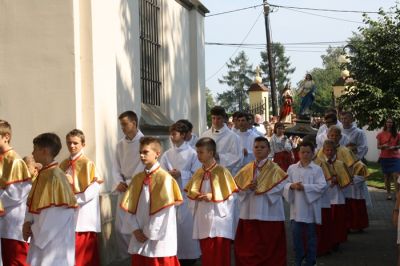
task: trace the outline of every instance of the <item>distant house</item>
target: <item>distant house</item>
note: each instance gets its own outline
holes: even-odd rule
[[[191,120],[198,134],[206,129],[205,80],[204,17],[208,10],[197,0],[123,0],[103,1],[67,0],[57,1],[51,0],[23,1],[5,0],[0,3],[0,118],[8,120],[13,125],[13,137],[12,144],[22,156],[32,152],[32,138],[41,132],[54,132],[64,139],[65,133],[74,128],[81,128],[87,136],[86,154],[95,160],[106,181],[101,201],[103,221],[102,245],[111,252],[103,253],[102,264],[107,265],[113,260],[110,238],[113,220],[111,207],[116,205],[110,193],[112,176],[112,161],[117,141],[122,137],[117,118],[119,113],[132,109],[141,116],[141,128],[145,134],[157,135],[166,140],[168,126],[172,121],[183,118]],[[57,159],[68,156],[65,147]]]

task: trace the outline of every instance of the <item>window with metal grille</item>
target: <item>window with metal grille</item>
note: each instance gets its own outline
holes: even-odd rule
[[[160,39],[159,32],[161,19],[160,12],[160,0],[140,0],[139,4],[140,24],[140,38],[141,60],[141,64],[140,68],[141,78],[142,103],[160,106],[161,94],[161,89],[162,85],[161,81],[160,60]]]

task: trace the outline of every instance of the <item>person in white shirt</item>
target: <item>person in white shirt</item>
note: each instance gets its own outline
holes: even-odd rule
[[[236,174],[240,167],[243,157],[242,148],[241,148],[239,136],[229,129],[224,122],[226,117],[225,109],[219,106],[216,106],[211,109],[210,114],[211,112],[212,127],[201,135],[201,138],[208,137],[212,138],[216,142],[217,148],[217,152],[216,157],[219,164],[225,167],[230,171],[232,175]]]
[[[317,146],[317,150],[321,149],[323,146],[324,141],[329,138],[327,136],[329,127],[333,126],[334,125],[338,126],[340,129],[343,125],[338,121],[336,113],[329,113],[324,116],[325,124],[320,127],[317,133],[316,140]],[[349,143],[348,137],[344,136],[343,136],[340,141],[340,145],[345,146]]]
[[[194,240],[191,236],[193,231],[193,218],[191,213],[187,206],[188,202],[186,195],[183,189],[196,170],[200,168],[202,164],[198,161],[196,152],[185,140],[186,134],[189,134],[189,128],[180,120],[169,127],[170,137],[173,146],[165,152],[163,154],[160,160],[161,167],[174,177],[178,183],[185,201],[177,209],[177,224],[178,250],[177,254],[180,261],[181,265],[190,265],[194,264],[201,254],[198,240]]]
[[[26,203],[29,192],[31,189],[31,176],[28,168],[26,164],[10,145],[12,135],[11,126],[6,120],[0,120],[0,201],[4,209],[0,221],[1,252],[4,265],[26,265],[26,258],[29,247],[28,243],[24,241],[21,230],[24,220],[26,209]]]
[[[61,266],[71,266],[75,265],[75,210],[78,205],[67,176],[58,166],[58,163],[54,159],[58,154],[61,149],[61,142],[59,137],[53,133],[42,133],[33,140],[34,148],[32,153],[34,160],[43,166],[40,171],[38,176],[34,181],[27,200],[27,211],[25,215],[25,220],[22,229],[23,236],[26,241],[30,240],[29,250],[26,263],[32,266],[54,265]]]
[[[307,266],[315,265],[316,261],[317,244],[316,231],[316,224],[321,224],[321,204],[320,200],[327,184],[322,169],[313,162],[314,150],[313,144],[304,140],[299,146],[299,162],[290,166],[288,170],[288,183],[285,184],[284,191],[284,196],[290,205],[290,215],[293,243],[295,251],[295,266],[301,266],[304,258]],[[307,252],[305,254],[305,244],[303,238],[303,230],[306,230]]]
[[[158,160],[161,153],[161,144],[158,138],[150,137],[143,137],[140,141],[140,156],[141,160],[145,166],[144,170],[134,176],[121,202],[120,207],[125,211],[125,215],[123,223],[122,232],[131,236],[128,252],[131,254],[131,265],[145,266],[151,265],[180,266],[177,256],[177,235],[176,212],[176,206],[182,203],[183,199],[178,185],[174,178],[166,171],[160,167]]]
[[[201,255],[202,266],[231,266],[231,240],[234,239],[234,196],[237,191],[237,187],[233,178],[230,173],[225,167],[218,165],[215,159],[216,149],[216,144],[214,140],[210,138],[201,138],[196,144],[196,149],[199,161],[202,163],[202,167],[196,171],[196,172],[187,184],[185,190],[189,199],[189,207],[192,211],[194,218],[193,235],[193,239],[199,239],[202,256]]]
[[[97,233],[101,231],[100,211],[99,196],[101,183],[104,183],[96,171],[95,163],[83,154],[83,149],[85,146],[85,135],[80,129],[75,129],[66,134],[66,141],[67,147],[70,153],[70,157],[66,159],[60,164],[60,168],[66,173],[80,208],[76,211],[75,222],[76,226],[75,231],[75,266],[81,266],[100,265],[100,258],[98,250]]]
[[[359,160],[363,160],[368,151],[368,145],[366,135],[364,131],[356,126],[352,112],[343,112],[341,115],[342,125],[343,129],[342,130],[342,135],[346,136],[350,140],[346,146],[352,150]]]
[[[115,159],[113,167],[113,175],[114,179],[113,186],[113,191],[118,194],[118,202],[120,202],[133,176],[139,172],[143,171],[144,167],[140,159],[139,152],[140,140],[143,136],[142,132],[138,128],[138,118],[135,112],[131,111],[125,111],[119,115],[119,122],[124,135],[124,136],[118,143],[116,149]],[[117,246],[117,256],[116,260],[121,260],[129,258],[128,247],[131,236],[121,233],[123,218],[124,220],[125,213],[117,205],[115,217],[115,239]]]
[[[241,166],[241,167],[254,160],[255,158],[253,152],[254,139],[258,137],[259,135],[254,132],[253,130],[249,129],[249,121],[247,115],[244,113],[239,113],[237,116],[237,122],[239,129],[240,130],[235,133],[237,133],[240,139],[242,147],[243,156],[243,160]]]
[[[268,159],[268,155],[270,151],[268,139],[262,137],[257,137],[254,142],[253,151],[256,159],[244,166],[235,177],[235,181],[239,189],[239,196],[240,218],[234,242],[236,266],[257,265],[262,265],[287,266],[286,254],[285,217],[283,203],[283,191],[287,178],[287,174],[276,164]]]

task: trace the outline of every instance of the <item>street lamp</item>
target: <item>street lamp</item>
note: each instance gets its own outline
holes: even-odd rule
[[[355,50],[355,47],[350,44],[347,45],[343,47],[343,53],[337,58],[338,62],[341,66],[341,67],[345,66],[343,70],[341,70],[341,75],[332,86],[332,98],[333,106],[336,107],[336,99],[343,95],[345,88],[346,83],[350,77],[350,73],[347,69],[346,65],[351,62],[351,57]],[[345,51],[349,49],[349,52]]]

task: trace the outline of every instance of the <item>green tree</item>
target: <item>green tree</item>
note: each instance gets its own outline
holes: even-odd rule
[[[351,74],[355,79],[354,86],[348,86],[344,95],[339,98],[340,103],[344,108],[349,109],[353,112],[360,126],[369,125],[369,129],[375,129],[382,126],[386,118],[391,117],[399,122],[400,116],[400,45],[400,8],[397,6],[391,9],[392,13],[387,13],[382,10],[379,11],[379,16],[375,21],[364,14],[364,26],[359,27],[359,33],[355,34],[350,40],[350,51],[351,49],[350,62],[347,66]]]
[[[211,125],[211,119],[210,112],[211,108],[215,106],[215,103],[214,98],[211,91],[207,86],[206,89],[205,93],[206,103],[206,107],[207,123],[210,127]]]
[[[289,75],[295,72],[296,67],[291,67],[290,57],[285,56],[285,50],[284,46],[280,43],[272,43],[272,51],[273,65],[275,69],[275,73],[276,85],[279,92],[283,92],[282,91],[286,83],[290,81]],[[260,53],[262,60],[260,64],[261,70],[268,75],[269,71],[268,58],[266,50]],[[264,84],[270,84],[269,78],[264,76],[263,81]]]
[[[248,89],[253,81],[254,73],[252,65],[248,62],[249,60],[244,51],[241,51],[236,58],[228,60],[230,61],[227,64],[228,70],[227,74],[222,77],[222,79],[219,79],[219,83],[228,85],[231,89],[222,93],[217,93],[217,100],[220,106],[224,107],[227,112],[233,112],[239,110],[240,104],[243,110],[248,107]]]
[[[315,100],[312,106],[311,105],[311,110],[313,113],[324,114],[325,110],[331,106],[332,102],[332,86],[335,82],[340,76],[340,65],[338,62],[338,57],[342,52],[342,48],[334,48],[330,47],[326,50],[326,54],[321,56],[322,62],[322,68],[314,68],[309,72],[312,76],[314,81],[317,88],[315,96]],[[302,99],[296,95],[295,98],[295,110],[298,114],[300,104]],[[299,81],[298,83],[299,87],[302,81]]]

